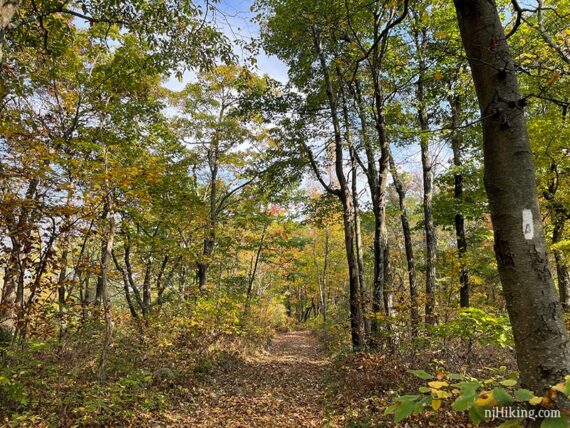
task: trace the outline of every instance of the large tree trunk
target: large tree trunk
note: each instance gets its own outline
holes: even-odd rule
[[[409,283],[410,305],[411,328],[412,337],[417,336],[417,329],[419,322],[419,315],[417,291],[415,272],[415,263],[414,254],[411,231],[405,201],[406,193],[392,156],[390,152],[390,164],[394,185],[398,194],[401,224],[404,237],[405,249]]]
[[[536,190],[534,167],[523,109],[524,101],[521,97],[512,59],[494,0],[454,0],[463,43],[471,68],[483,123],[485,185],[489,199],[495,239],[495,250],[501,281],[515,340],[517,361],[523,385],[539,394],[548,387],[562,381],[570,368],[570,346],[559,299],[556,293],[549,268]]]
[[[457,95],[450,98],[451,116],[451,126],[452,130],[451,139],[451,144],[453,153],[454,175],[454,196],[456,204],[456,211],[454,220],[460,270],[460,306],[463,308],[470,306],[470,288],[467,264],[465,259],[467,251],[467,244],[465,230],[465,221],[463,213],[463,173],[461,172],[462,162],[462,140],[461,135],[458,129],[461,123],[460,115],[461,113],[461,98]]]

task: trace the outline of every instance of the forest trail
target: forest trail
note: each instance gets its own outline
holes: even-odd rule
[[[191,426],[204,427],[323,427],[325,413],[325,402],[324,379],[329,362],[320,352],[317,340],[307,330],[278,334],[267,351],[216,375],[211,389],[185,422]]]

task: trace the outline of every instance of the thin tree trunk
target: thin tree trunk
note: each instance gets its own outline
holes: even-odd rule
[[[410,302],[411,332],[412,337],[416,337],[419,320],[418,297],[415,273],[415,263],[414,254],[411,231],[405,201],[406,193],[391,153],[390,154],[390,164],[394,185],[398,194],[400,215],[402,230],[404,237],[409,286]]]
[[[555,260],[560,301],[564,310],[568,310],[570,307],[570,298],[569,294],[570,284],[570,276],[567,259],[562,251],[558,249],[553,249]],[[552,240],[553,245],[557,244],[562,241],[566,217],[562,215],[557,215],[554,213]]]
[[[364,344],[363,318],[356,260],[354,248],[353,210],[351,193],[344,172],[342,138],[337,109],[337,103],[325,57],[321,49],[320,36],[317,29],[312,27],[315,51],[320,62],[322,72],[334,130],[335,154],[335,171],[340,189],[331,189],[328,185],[324,188],[338,197],[341,202],[343,210],[343,223],[345,242],[346,256],[349,274],[351,334],[353,349],[358,350],[363,348]],[[319,174],[318,169],[314,169],[314,162],[312,162],[315,173]]]
[[[105,285],[103,282],[103,273],[104,272],[100,271],[97,277],[97,280],[95,294],[95,306],[100,307],[102,304],[103,297],[103,293]],[[106,250],[108,243],[108,236],[104,236],[107,232],[103,226],[102,228],[102,233],[100,245],[100,264],[99,262],[100,270],[104,266],[106,257]],[[109,199],[106,195],[101,216],[102,224],[108,220],[110,207],[109,206]]]
[[[424,225],[426,248],[426,271],[425,290],[426,294],[425,313],[425,322],[433,325],[436,321],[435,311],[436,265],[437,243],[433,217],[432,203],[433,195],[433,164],[429,149],[429,122],[424,82],[426,71],[426,64],[423,56],[427,45],[427,29],[423,29],[418,31],[415,35],[419,66],[419,75],[417,83],[418,117],[421,132],[420,137],[423,184],[423,199]]]
[[[39,184],[39,179],[35,178],[30,180],[25,196],[25,203],[22,208],[18,218],[11,217],[9,222],[13,228],[10,239],[12,244],[5,272],[2,296],[0,307],[0,341],[9,342],[13,340],[18,328],[19,315],[23,310],[24,282],[24,274],[27,263],[25,254],[29,252],[30,245],[30,218],[34,209],[28,206],[28,203],[37,201],[37,191]]]
[[[61,262],[60,273],[58,279],[58,314],[60,323],[59,340],[61,343],[64,340],[67,329],[66,316],[66,279],[67,275],[68,255],[67,242],[64,242],[64,247],[61,258]]]
[[[323,262],[322,285],[321,294],[323,322],[326,323],[327,319],[328,302],[327,301],[327,280],[328,268],[329,246],[329,226],[330,225],[326,224],[325,229],[325,239],[324,258]]]
[[[370,67],[373,89],[373,103],[375,124],[380,150],[380,158],[378,162],[377,195],[375,210],[376,222],[376,229],[375,233],[378,237],[378,256],[375,277],[373,305],[373,312],[382,313],[388,317],[392,316],[392,285],[389,256],[388,237],[386,222],[386,211],[387,187],[389,168],[389,143],[386,132],[384,107],[385,100],[380,77],[387,48],[388,38],[383,36],[380,43],[375,43],[372,49]],[[380,29],[381,15],[380,9],[376,8],[374,15],[373,39],[377,41],[381,33]],[[374,320],[371,327],[373,333],[378,331],[378,325]]]
[[[197,264],[197,280],[200,291],[205,291],[207,286],[207,274],[214,249],[216,238],[216,231],[218,219],[218,185],[217,180],[219,169],[220,152],[219,143],[215,135],[208,150],[208,164],[210,171],[209,213],[206,238],[204,237],[202,259]],[[225,106],[222,102],[218,119],[219,123],[223,119],[225,112]]]
[[[360,216],[360,208],[358,198],[357,185],[357,165],[353,161],[352,192],[354,211],[355,246],[357,262],[361,304],[362,306],[364,334],[368,336],[368,325],[365,318],[366,310],[366,299],[365,297],[366,293],[365,274],[362,243],[361,221]]]
[[[106,377],[105,368],[106,360],[111,341],[113,325],[111,308],[111,304],[108,293],[108,281],[109,267],[115,231],[115,224],[114,215],[111,210],[111,215],[109,218],[109,226],[104,255],[101,260],[101,301],[103,308],[105,327],[104,340],[100,356],[98,367],[98,374],[99,382],[101,383],[105,382]]]
[[[246,299],[246,306],[249,307],[250,300],[253,292],[253,287],[258,267],[262,252],[267,230],[270,221],[266,221],[263,226],[262,234],[261,235],[255,257],[253,268],[249,276],[248,286],[247,290]]]
[[[463,308],[470,306],[470,290],[468,270],[466,261],[467,245],[465,230],[465,221],[463,213],[463,173],[460,171],[463,165],[462,160],[462,140],[459,128],[461,121],[460,117],[461,111],[461,101],[460,96],[456,95],[450,98],[451,116],[451,125],[452,131],[451,138],[451,142],[453,154],[454,174],[454,195],[456,207],[456,211],[454,219],[460,271],[460,306]]]
[[[350,125],[347,104],[343,86],[341,86],[341,90],[343,116],[345,127],[345,139],[349,148],[350,160],[352,173],[351,174],[352,200],[354,212],[353,216],[354,222],[355,246],[360,294],[360,299],[362,307],[364,335],[368,336],[368,325],[365,318],[366,311],[365,286],[365,274],[363,257],[360,212],[357,183],[358,175],[358,167],[356,158],[357,154],[352,141],[350,130]]]
[[[367,122],[361,93],[359,83],[355,81],[354,91],[361,127],[361,132],[364,144],[367,163],[366,168],[363,167],[371,194],[372,210],[374,217],[374,225],[373,258],[374,262],[372,292],[372,311],[375,315],[384,311],[383,299],[384,291],[384,246],[385,242],[383,230],[383,218],[385,215],[385,201],[386,191],[385,186],[386,180],[381,180],[385,175],[383,171],[380,175],[376,163],[376,154],[369,139]],[[371,333],[377,333],[378,329],[378,321],[373,317],[370,324],[370,329]],[[379,166],[384,165],[381,161]],[[378,135],[384,135],[383,132]]]
[[[143,279],[143,287],[142,285],[143,297],[142,295],[143,304],[142,309],[143,317],[148,317],[150,311],[151,301],[151,277],[151,271],[152,263],[150,259],[146,263],[145,271]]]
[[[0,342],[11,342],[16,329],[16,319],[17,305],[16,301],[17,293],[17,287],[19,272],[19,262],[18,258],[20,253],[19,240],[12,238],[12,247],[5,272],[0,309]]]
[[[108,227],[102,248],[100,268],[100,274],[97,284],[103,310],[105,325],[104,340],[98,364],[98,378],[100,383],[105,382],[106,377],[105,366],[112,336],[113,325],[110,298],[109,300],[108,286],[109,268],[112,257],[112,253],[115,234],[115,223],[112,191],[108,182],[106,182],[106,187],[107,193],[105,197],[106,215],[108,218]],[[108,173],[108,156],[107,149],[105,149],[104,158],[106,176]]]
[[[116,268],[121,274],[123,281],[123,287],[125,294],[125,298],[127,302],[131,315],[135,320],[138,319],[138,314],[134,305],[131,297],[129,280],[126,272],[124,268],[120,264],[116,256],[114,251],[112,251],[112,257],[114,264]]]
[[[485,174],[485,185],[489,199],[495,239],[495,251],[504,295],[514,334],[517,361],[523,385],[541,395],[547,388],[563,380],[570,369],[570,345],[561,306],[550,273],[536,190],[534,167],[523,109],[524,101],[520,94],[515,69],[495,3],[491,0],[454,0],[463,43],[470,64],[482,118]]]

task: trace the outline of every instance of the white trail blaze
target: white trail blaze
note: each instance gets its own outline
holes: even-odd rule
[[[523,209],[522,212],[522,224],[523,232],[525,239],[529,240],[533,239],[534,235],[534,228],[533,215],[531,210],[529,209]]]

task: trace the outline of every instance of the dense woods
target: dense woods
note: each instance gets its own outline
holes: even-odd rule
[[[570,304],[570,124],[570,2],[563,0],[264,0],[242,1],[134,0],[0,0],[0,426],[302,426],[567,427],[570,414],[570,343],[567,329]]]

